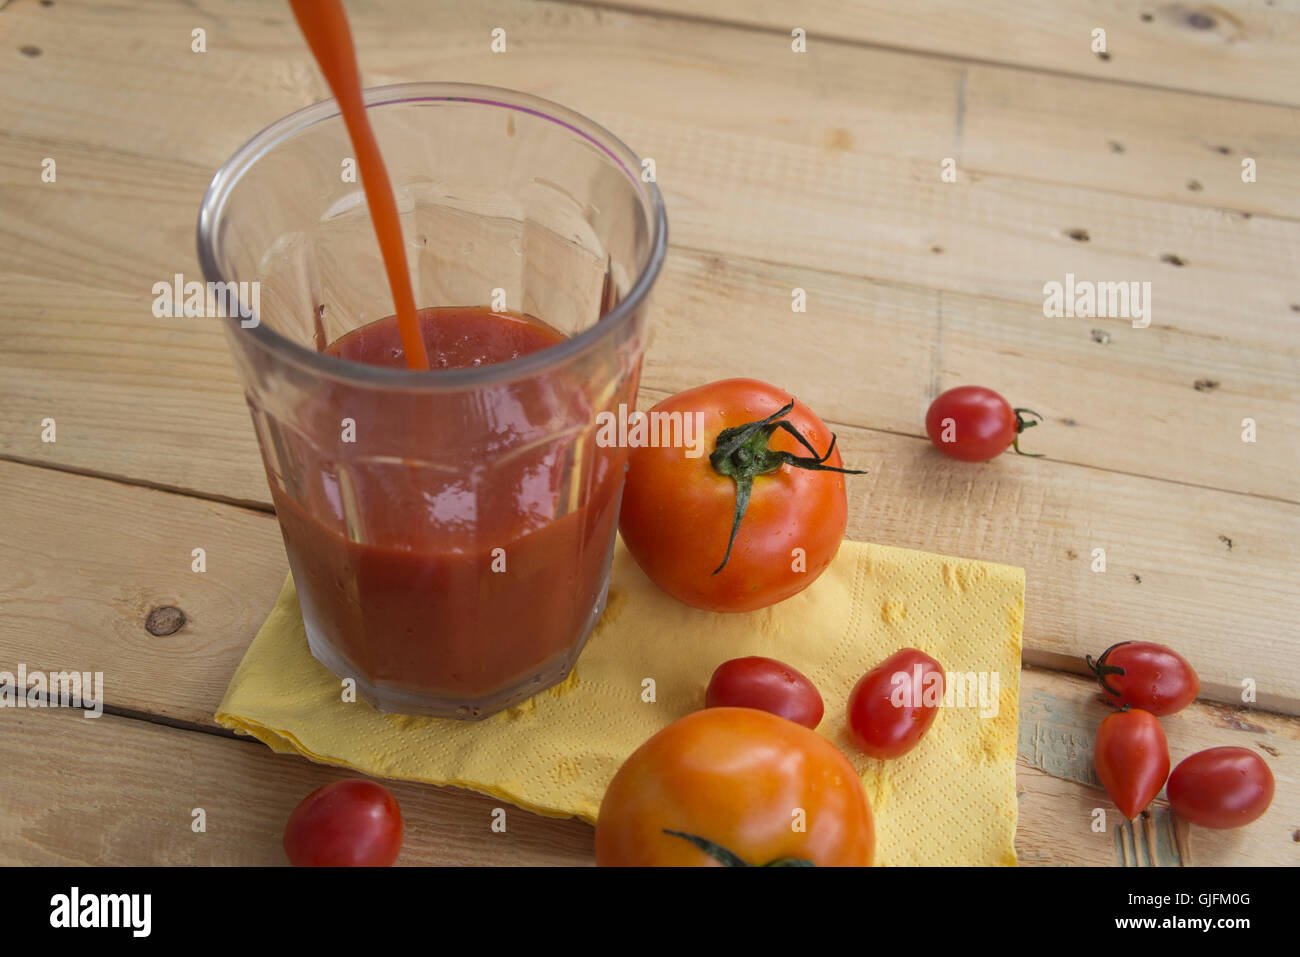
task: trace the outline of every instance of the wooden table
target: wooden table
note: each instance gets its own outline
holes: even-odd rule
[[[655,296],[643,400],[724,376],[747,374],[789,387],[836,427],[847,459],[871,473],[850,483],[850,537],[1024,566],[1028,576],[1018,778],[1022,863],[1145,864],[1152,834],[1158,863],[1300,863],[1300,613],[1296,555],[1300,529],[1300,15],[1292,2],[1227,0],[1212,7],[1158,2],[665,0],[574,2],[350,0],[366,84],[455,79],[527,90],[586,113],[654,160],[671,219],[672,248]],[[211,720],[227,681],[277,593],[287,566],[240,388],[216,321],[153,318],[151,285],[179,273],[198,279],[193,235],[197,204],[212,173],[256,129],[327,94],[284,3],[229,0],[184,5],[164,0],[6,0],[0,7],[0,669],[104,671],[107,713],[94,721],[60,708],[0,712],[0,758],[12,772],[0,787],[0,861],[7,863],[280,863],[280,828],[297,799],[338,773],[230,736]],[[1173,827],[1162,803],[1137,831],[1090,832],[1091,808],[1110,806],[1089,768],[1093,728],[1106,710],[1084,677],[1080,656],[1124,639],[1157,639],[1181,649],[1203,676],[1203,700],[1165,722],[1175,760],[1203,747],[1236,743],[1263,752],[1277,777],[1277,797],[1267,817],[1237,833]],[[490,832],[491,800],[458,790],[395,785],[409,823],[403,863],[590,863],[593,832],[584,824],[513,814],[508,835]],[[939,390],[970,381],[990,385],[1047,417],[1025,443],[1047,457],[965,466],[941,458],[924,438],[923,412]],[[1044,317],[1043,285],[1079,279],[1152,283],[1152,321]],[[1257,683],[1257,706],[1242,707],[1242,680]],[[490,52],[494,27],[506,29],[507,53]],[[807,291],[807,313],[790,312],[794,287]],[[155,614],[167,606],[184,612],[181,628]],[[793,29],[807,31],[806,53],[792,51]],[[191,571],[192,549],[202,547],[207,571]],[[42,442],[43,420],[56,420],[56,442]],[[194,29],[205,30],[206,52],[191,51]],[[1241,441],[1245,418],[1255,420],[1256,442]],[[56,181],[42,182],[44,159],[55,159]],[[190,828],[201,806],[207,831]]]

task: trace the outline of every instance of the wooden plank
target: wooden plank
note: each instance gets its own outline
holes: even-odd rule
[[[1080,319],[1047,319],[1007,302],[887,284],[742,259],[679,251],[671,260],[654,298],[644,380],[648,388],[676,391],[716,378],[742,374],[785,385],[829,421],[922,438],[928,402],[944,388],[982,382],[1046,416],[1046,424],[1025,435],[1024,448],[1056,460],[1300,502],[1300,364],[1288,355],[1166,330],[1134,329],[1127,323]],[[1241,422],[1253,417],[1262,431],[1254,444],[1241,442]],[[807,313],[791,313],[791,288],[807,292]]]
[[[1294,359],[1300,352],[1294,303],[1300,300],[1300,284],[1291,268],[1289,251],[1300,241],[1300,223],[1256,216],[1246,220],[1217,211],[982,174],[942,184],[935,166],[849,152],[833,158],[823,149],[778,144],[756,136],[669,128],[628,114],[614,124],[657,159],[678,245],[788,265],[793,273],[825,270],[1006,300],[1041,318],[1045,283],[1073,276],[1087,280],[1151,282],[1152,330],[1175,330],[1276,349]],[[1067,235],[1074,229],[1087,230],[1090,242],[1076,242]]]
[[[1036,181],[1063,182],[1143,197],[1231,210],[1230,216],[1258,213],[1295,218],[1300,211],[1300,177],[1292,153],[1297,116],[1296,107],[1268,106],[1167,91],[1126,89],[1064,77],[971,65],[959,85],[959,101],[965,108],[953,152],[961,165],[979,173],[998,173]],[[1254,183],[1242,182],[1243,161],[1254,160],[1258,176]]]
[[[824,125],[856,91],[829,100],[819,76],[805,76],[783,99],[775,121],[767,89],[751,89],[757,50],[721,85],[701,89],[699,76],[676,73],[665,81],[672,90],[694,89],[689,102],[728,102],[727,117],[709,125],[702,116],[640,106],[643,101],[678,103],[680,97],[639,97],[629,78],[613,100],[571,99],[657,159],[678,244],[741,256],[1009,300],[1033,312],[1041,311],[1045,281],[1063,281],[1067,273],[1094,280],[1153,282],[1155,330],[1177,329],[1300,355],[1295,310],[1300,293],[1287,250],[1300,240],[1300,224],[1050,184],[1062,152],[1043,153],[1033,142],[1078,143],[1078,117],[1068,130],[1035,130],[1047,102],[1010,121],[1019,132],[1007,143],[1008,126],[993,128],[978,151],[982,159],[1033,153],[1035,166],[1006,173],[959,169],[958,183],[940,183],[937,160],[967,140],[961,73],[928,79],[919,95],[887,84],[892,96],[838,125]],[[166,132],[131,129],[130,149],[117,156],[102,149],[126,138],[118,126],[83,125],[84,112],[50,107],[3,139],[5,241],[14,273],[138,289],[191,264],[188,221],[176,211],[194,207],[211,170],[255,123],[234,122],[223,137],[180,141]],[[522,82],[545,62],[579,62],[577,43],[602,39],[597,12],[565,7],[539,35],[537,53],[496,57],[510,70],[466,70],[467,78]],[[210,90],[209,60],[186,53],[157,108],[164,115],[202,113]],[[1128,193],[1183,182],[1182,172],[1144,173],[1095,159],[1106,147],[1098,140],[1078,165],[1111,171],[1111,184]],[[301,80],[253,88],[252,102],[265,103],[263,121],[312,97],[315,89],[304,64]],[[106,72],[137,71],[127,90],[149,85],[156,66],[137,57],[110,64],[95,59],[118,47],[95,34],[90,59]],[[1282,137],[1291,159],[1249,188],[1221,168],[1215,175],[1188,173],[1240,193],[1299,181],[1282,174],[1300,146]],[[1178,171],[1189,154],[1203,162],[1207,142],[1252,149],[1210,124],[1179,144]],[[40,157],[66,150],[65,179],[49,189],[34,184]],[[1161,129],[1160,115],[1196,116],[1194,103],[1174,112],[1155,102],[1130,121],[1130,130]],[[68,80],[42,76],[39,87],[90,109]],[[268,50],[239,48],[239,32],[221,54],[260,64]],[[388,53],[392,63],[426,62],[428,44]],[[783,119],[810,114],[820,122],[782,139]],[[159,225],[117,236],[103,225],[135,218]],[[991,88],[984,113],[999,116],[1011,90]],[[650,54],[634,82],[659,74],[660,57]],[[1286,197],[1249,192],[1269,205],[1295,211]],[[1260,114],[1249,122],[1261,137],[1278,124]],[[144,217],[139,203],[151,195],[166,209]],[[663,26],[661,45],[693,33]],[[714,38],[725,50],[737,36],[754,38],[733,29]],[[90,31],[73,31],[64,43],[92,42]],[[152,117],[148,93],[132,112]],[[129,27],[121,15],[105,20],[109,30]],[[848,138],[873,150],[839,149]],[[1094,118],[1106,108],[1099,100],[1088,108]],[[94,105],[111,119],[113,105]]]
[[[850,481],[849,537],[1019,565],[1027,569],[1025,660],[1082,671],[1082,654],[1096,654],[1115,641],[1138,637],[1164,641],[1188,656],[1201,676],[1205,698],[1236,702],[1244,677],[1258,682],[1259,706],[1300,713],[1300,666],[1286,644],[1300,609],[1294,587],[1293,543],[1300,534],[1300,509],[1257,499],[1075,468],[1050,478],[1037,460],[1005,460],[988,467],[954,470],[921,440],[845,428],[839,436],[846,460],[871,472]],[[0,531],[0,638],[34,670],[103,670],[120,706],[198,723],[209,722],[227,681],[271,604],[286,567],[276,525],[271,516],[213,502],[11,463],[0,464],[0,499],[12,516]],[[144,633],[147,614],[161,605],[179,606],[195,624],[154,641]],[[192,548],[207,549],[207,572],[191,572]],[[1093,548],[1106,549],[1106,573],[1091,572]],[[1231,551],[1218,539],[1221,534],[1234,540]]]
[[[1212,96],[1130,87],[983,64],[932,59],[888,50],[819,43],[807,57],[790,54],[783,39],[696,22],[685,23],[574,10],[570,15],[487,5],[482,10],[492,23],[509,23],[524,40],[508,57],[485,57],[478,37],[483,23],[454,24],[440,56],[448,72],[469,80],[530,90],[539,74],[547,76],[545,94],[617,127],[633,101],[638,115],[662,123],[748,134],[830,152],[880,154],[893,163],[907,157],[931,169],[941,157],[954,156],[964,171],[1070,184],[1197,205],[1294,217],[1300,213],[1300,141],[1283,131],[1296,128],[1296,108],[1228,101]],[[362,24],[385,54],[379,75],[386,81],[427,76],[425,48],[393,43],[388,23]],[[1250,185],[1241,182],[1241,160],[1253,157],[1263,173]],[[597,89],[587,80],[594,72],[603,78]],[[642,95],[649,84],[656,96]]]
[[[103,672],[106,700],[115,707],[213,726],[212,715],[242,653],[274,603],[288,569],[278,526],[271,514],[103,480],[7,463],[0,466],[0,509],[7,518],[0,526],[0,642],[10,671],[21,661],[31,670]],[[162,609],[179,609],[184,619],[180,629],[149,627],[150,614]],[[205,572],[194,572],[194,548],[203,548]]]
[[[270,500],[243,394],[217,319],[156,319],[149,310],[150,294],[144,286],[130,292],[94,284],[33,281],[15,277],[0,285],[0,306],[13,330],[0,347],[0,395],[10,411],[0,419],[0,456],[123,478],[269,508]],[[55,442],[42,441],[43,421],[54,419]]]
[[[65,775],[36,774],[17,776],[0,792],[0,865],[274,865],[284,862],[280,843],[283,825],[296,802],[313,789],[349,773],[269,751],[256,743],[108,714],[92,720],[66,710],[42,709],[8,715],[18,732],[0,736],[0,759],[12,766],[37,753],[77,771],[75,782]],[[491,813],[499,801],[466,791],[387,781],[400,803],[405,821],[404,848],[398,864],[583,865],[592,862],[592,830],[580,821],[542,818],[507,806],[507,832],[491,832]],[[1078,711],[1076,681],[1027,670],[1021,688],[1036,701],[1052,700],[1028,730],[1022,722],[1022,752],[1016,772],[1020,803],[1016,850],[1022,864],[1121,864],[1114,828],[1098,835],[1089,829],[1094,807],[1109,805],[1099,789],[1044,771],[1024,749],[1026,736],[1061,738],[1072,731],[1066,716]],[[1296,849],[1289,832],[1297,817],[1295,720],[1279,719],[1277,730],[1251,732],[1229,727],[1184,733],[1206,717],[1193,705],[1198,716],[1170,727],[1172,743],[1255,743],[1280,752],[1267,757],[1279,782],[1274,807],[1249,828],[1217,834],[1192,827],[1188,842],[1191,864],[1295,864]],[[194,808],[204,808],[207,830],[202,834],[191,831]]]
[[[1258,216],[1247,219],[1210,210],[982,174],[941,184],[936,165],[798,146],[747,135],[707,131],[625,115],[611,124],[657,158],[677,249],[689,248],[783,264],[795,279],[823,270],[1004,300],[1031,316],[1043,317],[1045,282],[1084,281],[1151,282],[1150,332],[1176,331],[1268,349],[1300,363],[1299,286],[1288,251],[1300,242],[1300,222]],[[2,195],[6,214],[0,237],[8,254],[8,273],[117,289],[148,306],[152,284],[179,271],[195,276],[189,221],[175,210],[196,208],[206,177],[198,168],[177,166],[170,177],[156,177],[127,157],[104,155],[91,182],[64,188],[6,187]],[[111,224],[136,218],[167,224],[167,229],[119,232]],[[1074,241],[1068,233],[1084,229],[1091,241]],[[124,188],[116,183],[117,174],[134,181]]]
[[[1174,88],[1270,102],[1300,103],[1300,67],[1293,53],[1300,42],[1300,13],[1294,5],[1254,0],[1228,0],[1212,5],[1175,3],[1159,5],[1132,0],[1106,0],[1100,3],[1064,4],[1050,0],[997,0],[973,5],[957,0],[920,0],[902,5],[881,0],[807,0],[794,9],[785,0],[718,0],[704,7],[686,0],[582,0],[587,3],[763,27],[782,34],[784,44],[795,26],[804,28],[810,37],[830,42],[850,41],[1089,77]],[[1106,30],[1106,57],[1092,51],[1092,30]]]
[[[650,338],[643,378],[646,387],[671,392],[725,376],[748,375],[785,385],[831,422],[920,437],[929,400],[944,388],[971,382],[985,383],[1047,417],[1047,424],[1026,436],[1025,446],[1054,460],[1300,502],[1300,362],[1284,353],[1110,321],[1043,318],[1008,303],[682,250],[671,256],[652,303]],[[241,392],[217,320],[154,318],[143,294],[17,276],[0,287],[0,308],[8,318],[10,334],[0,348],[6,416],[0,420],[0,455],[143,481],[266,506],[269,502]],[[808,295],[808,313],[791,313],[790,291],[797,283]],[[41,441],[41,422],[49,416],[60,426],[55,444]],[[1243,444],[1241,422],[1248,417],[1257,422],[1257,442]]]
[[[634,102],[636,116],[656,123],[754,135],[828,153],[874,153],[893,163],[909,158],[931,171],[945,155],[955,157],[964,171],[1057,182],[1217,208],[1300,217],[1300,143],[1294,135],[1296,108],[1221,100],[1212,96],[1140,88],[883,50],[822,43],[806,56],[792,55],[781,38],[732,28],[559,4],[499,0],[441,9],[435,23],[410,1],[350,7],[368,84],[447,77],[529,90],[579,109],[630,137],[617,126]],[[5,12],[25,38],[48,53],[0,62],[0,88],[22,92],[9,99],[0,91],[0,114],[13,113],[4,135],[19,157],[4,181],[29,184],[41,158],[55,152],[70,176],[86,176],[94,166],[77,154],[81,145],[133,156],[142,164],[170,161],[162,176],[191,164],[210,174],[250,133],[279,116],[327,94],[285,9],[237,2],[223,4],[220,22],[208,19],[209,54],[192,54],[187,41],[195,17],[182,7],[157,0],[138,0],[131,6],[32,8],[21,4]],[[493,26],[503,25],[510,39],[508,55],[491,54],[486,39]],[[241,82],[239,103],[210,95],[234,75]],[[1258,161],[1258,182],[1241,183],[1241,159],[1247,155]],[[198,110],[206,118],[179,138],[174,126]],[[85,73],[116,78],[111,92],[84,81]],[[133,53],[140,35],[155,36],[148,59]],[[907,181],[898,168],[890,180]]]
[[[30,767],[33,753],[69,772],[13,775],[0,792],[0,865],[274,865],[287,863],[281,846],[283,827],[296,804],[316,787],[355,774],[276,754],[254,742],[110,715],[85,720],[77,712],[42,710],[4,716],[20,727],[0,737],[0,753],[9,765]],[[592,863],[593,830],[577,820],[546,819],[507,805],[505,833],[491,831],[493,809],[502,802],[463,790],[387,781],[403,812],[404,838],[398,865],[578,865]],[[204,810],[206,830],[198,834],[191,829],[196,807]]]

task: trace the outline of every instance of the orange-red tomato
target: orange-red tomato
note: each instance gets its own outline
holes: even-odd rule
[[[403,823],[398,803],[390,791],[376,782],[364,779],[344,779],[318,788],[301,801],[290,816],[284,831],[283,844],[287,857],[294,866],[391,866],[397,858],[402,845]]]
[[[596,863],[603,866],[720,866],[722,862],[682,834],[717,845],[751,866],[797,861],[822,866],[864,866],[872,863],[874,831],[871,809],[857,772],[831,741],[804,727],[761,710],[721,707],[702,710],[683,717],[649,739],[629,757],[610,783],[601,805],[595,836]]]
[[[835,555],[846,528],[847,504],[843,474],[785,463],[752,478],[752,491],[728,555],[728,545],[734,523],[739,482],[731,475],[721,473],[711,460],[719,433],[767,418],[793,400],[793,408],[782,418],[811,445],[822,468],[843,468],[839,451],[832,449],[833,434],[812,411],[781,389],[752,379],[729,379],[686,390],[654,406],[650,413],[702,413],[705,442],[702,455],[690,458],[680,446],[639,447],[630,451],[619,531],[636,562],[660,588],[686,604],[713,611],[743,612],[774,604],[806,588],[825,570]],[[815,457],[793,434],[778,426],[766,440],[768,449],[807,460]]]
[[[1271,804],[1275,786],[1272,772],[1262,758],[1245,747],[1223,746],[1201,751],[1183,760],[1168,777],[1167,794],[1172,809],[1180,816],[1195,824],[1208,828],[1225,829],[1247,825],[1262,816]]]
[[[1019,435],[1027,428],[1037,425],[1042,416],[1032,410],[1012,407],[1000,394],[982,386],[960,386],[943,392],[932,403],[926,415],[926,430],[934,446],[948,456],[962,461],[979,462],[991,460],[1013,445],[1017,454],[1041,457],[1033,453],[1021,452],[1018,443]]]
[[[727,660],[715,670],[706,689],[706,707],[748,707],[769,712],[815,730],[824,715],[824,702],[814,684],[799,671],[781,662],[760,655]]]
[[[1113,705],[1139,708],[1159,717],[1175,713],[1191,703],[1199,694],[1199,678],[1188,661],[1172,649],[1157,643],[1126,641],[1108,647],[1096,662],[1086,655],[1084,659],[1098,680],[1107,698]]]
[[[1164,786],[1170,770],[1170,759],[1166,737],[1156,717],[1140,708],[1111,713],[1101,722],[1096,735],[1094,761],[1098,779],[1126,818],[1133,819],[1150,804]]]
[[[869,671],[857,682],[850,695],[848,703],[848,721],[850,737],[858,748],[871,757],[885,759],[898,757],[914,748],[933,723],[943,699],[946,676],[941,664],[917,649],[903,648]]]

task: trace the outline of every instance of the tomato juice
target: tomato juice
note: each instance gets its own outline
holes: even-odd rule
[[[350,393],[342,407],[325,391],[313,398],[315,418],[353,422],[355,444],[379,450],[376,456],[332,463],[324,450],[319,462],[300,470],[295,494],[286,494],[284,475],[268,475],[305,619],[314,626],[313,652],[337,673],[383,689],[384,696],[442,700],[522,698],[565,675],[603,604],[623,471],[621,451],[585,445],[587,462],[576,461],[572,431],[556,436],[547,430],[551,421],[589,422],[594,418],[582,385],[560,374],[487,389],[480,398],[504,427],[497,436],[467,435],[461,402],[426,395],[395,416],[390,396],[368,403],[365,394]],[[561,342],[565,337],[534,319],[478,308],[422,309],[417,316],[431,365],[436,369],[466,368],[508,361]],[[362,326],[332,343],[326,353],[351,361],[400,368],[404,361],[399,328],[393,317]],[[400,447],[408,462],[382,453]]]

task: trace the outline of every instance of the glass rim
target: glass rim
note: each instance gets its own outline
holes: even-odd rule
[[[366,385],[429,390],[461,388],[516,379],[565,361],[626,326],[644,302],[666,259],[667,216],[657,184],[640,179],[641,159],[606,128],[572,110],[531,94],[486,85],[445,82],[415,82],[363,89],[365,108],[425,101],[463,102],[514,110],[553,122],[595,145],[622,169],[648,209],[649,255],[624,299],[586,328],[555,345],[521,357],[478,367],[420,370],[370,365],[343,359],[305,347],[259,321],[256,326],[236,328],[237,334],[250,335],[271,353],[322,375]],[[217,228],[228,198],[244,174],[268,151],[318,123],[342,120],[338,102],[331,97],[293,112],[269,124],[235,151],[214,174],[200,205],[196,235],[199,264],[206,282],[232,283],[217,266]],[[224,318],[227,323],[239,323],[239,315]]]

